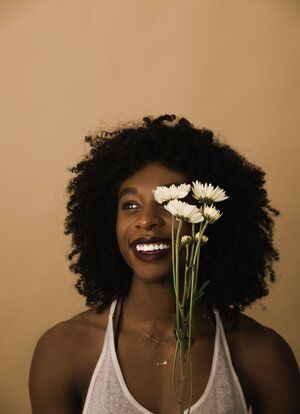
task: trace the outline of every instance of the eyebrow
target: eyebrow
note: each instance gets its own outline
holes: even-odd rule
[[[118,199],[119,199],[123,196],[127,194],[138,194],[138,191],[136,187],[124,187],[119,194]],[[164,184],[161,186],[169,187],[174,184],[174,185],[178,185],[183,184],[182,182],[178,183],[173,183],[175,182],[171,183]]]

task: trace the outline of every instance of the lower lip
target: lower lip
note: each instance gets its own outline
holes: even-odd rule
[[[165,258],[169,255],[170,248],[164,250],[160,250],[151,252],[146,252],[138,251],[134,246],[133,250],[135,257],[140,260],[145,262],[149,262],[161,260]]]

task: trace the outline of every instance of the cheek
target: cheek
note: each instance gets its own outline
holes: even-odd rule
[[[131,225],[129,217],[127,219],[123,217],[117,216],[116,225],[116,236],[120,252],[121,252],[123,256],[128,251],[130,239],[130,231]]]

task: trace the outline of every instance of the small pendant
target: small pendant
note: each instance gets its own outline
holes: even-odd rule
[[[160,362],[155,360],[155,361],[158,367],[159,366],[165,365],[169,362],[167,360]]]

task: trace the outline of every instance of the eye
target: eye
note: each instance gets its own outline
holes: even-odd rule
[[[130,201],[127,201],[121,204],[121,209],[124,210],[136,210],[133,208],[126,208],[129,206],[135,205],[139,206],[139,204],[132,200],[128,200]],[[157,204],[159,208],[163,209],[164,212],[166,212],[166,210],[163,205],[156,203]]]
[[[126,201],[128,202],[124,202],[122,205],[122,209],[124,210],[128,210],[128,208],[127,208],[125,208],[129,205],[138,205],[136,202],[132,201]],[[133,208],[129,208],[130,209],[131,209]]]

